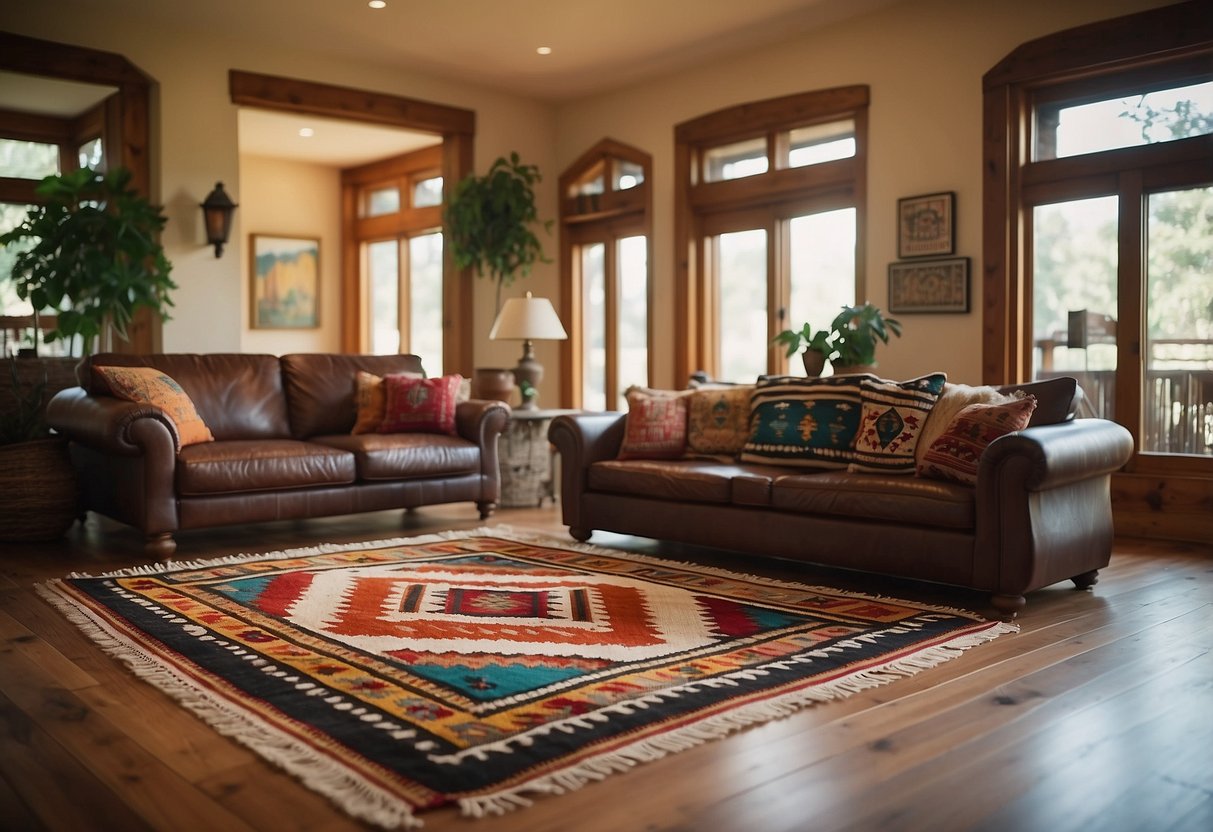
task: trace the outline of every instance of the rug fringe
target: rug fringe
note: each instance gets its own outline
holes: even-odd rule
[[[317,755],[306,746],[248,713],[232,707],[222,699],[208,694],[147,654],[85,609],[72,604],[62,593],[60,579],[34,585],[37,592],[106,653],[127,665],[135,675],[153,685],[219,732],[248,747],[267,760],[287,771],[313,790],[325,796],[348,814],[388,829],[418,828],[424,825],[414,814],[411,806],[351,773],[346,769]]]
[[[527,795],[561,794],[604,779],[609,775],[720,739],[745,728],[787,717],[812,705],[840,699],[925,671],[957,657],[970,648],[990,641],[1001,635],[1018,632],[1018,626],[997,622],[981,630],[959,636],[944,643],[878,666],[859,671],[807,690],[789,692],[764,701],[751,703],[666,733],[640,740],[611,752],[588,758],[574,765],[491,794],[459,798],[458,803],[463,815],[478,818],[502,814],[534,803]]]

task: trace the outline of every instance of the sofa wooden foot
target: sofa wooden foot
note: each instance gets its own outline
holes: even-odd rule
[[[1093,587],[1098,581],[1098,576],[1099,570],[1091,570],[1071,578],[1077,590],[1084,590]]]
[[[1004,620],[1012,620],[1026,604],[1026,598],[1022,595],[995,594],[991,596],[991,602],[996,611],[1000,613]]]
[[[578,527],[569,526],[569,535],[579,542],[586,542],[589,540],[593,533],[591,529],[585,529]]]
[[[159,560],[169,560],[175,552],[177,545],[171,534],[167,533],[148,535],[145,543],[144,550],[146,554]]]
[[[479,511],[479,516],[481,520],[489,518],[494,512],[497,507],[496,502],[486,501],[478,501],[476,504]]]

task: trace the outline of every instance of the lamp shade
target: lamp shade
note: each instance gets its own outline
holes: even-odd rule
[[[490,339],[537,340],[562,340],[567,338],[567,334],[560,321],[550,301],[545,298],[534,298],[528,291],[525,297],[508,299],[501,310],[489,334]]]

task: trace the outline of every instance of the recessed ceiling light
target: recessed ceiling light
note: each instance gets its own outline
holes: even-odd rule
[[[387,4],[385,0],[369,0],[368,6],[373,9],[381,9],[385,8]]]
[[[541,46],[536,49],[536,52],[541,55],[550,55],[552,52],[552,48],[547,46]]]
[[[314,130],[309,127],[300,128],[299,133],[298,133],[300,137],[309,138],[314,135]]]

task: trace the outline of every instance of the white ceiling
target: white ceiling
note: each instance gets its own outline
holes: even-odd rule
[[[602,93],[657,76],[782,41],[819,26],[904,0],[610,0],[386,0],[387,8],[374,10],[361,0],[105,0],[112,16],[143,19],[166,32],[207,32],[254,41],[288,41],[292,48],[437,75],[546,101],[559,102]],[[244,108],[239,113],[240,153],[346,166],[409,151],[433,142],[433,137],[367,125]],[[109,93],[110,89],[0,73],[0,107],[73,116]],[[299,129],[306,126],[316,131],[310,139],[300,138]],[[540,45],[552,48],[549,56],[535,53]],[[84,0],[61,0],[67,6]]]
[[[639,80],[783,40],[816,27],[902,0],[569,0],[387,0],[386,9],[370,10],[366,0],[106,0],[106,7],[115,19],[137,18],[173,29],[210,32],[255,41],[278,42],[293,48],[432,73],[552,102],[602,93]],[[539,46],[552,47],[550,56],[535,54]]]

